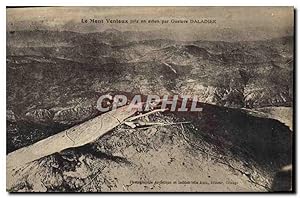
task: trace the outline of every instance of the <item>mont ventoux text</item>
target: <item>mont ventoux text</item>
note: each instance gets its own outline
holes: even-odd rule
[[[216,23],[216,20],[214,19],[206,19],[208,18],[200,19],[188,19],[190,20],[184,19],[149,19],[145,20],[137,19],[97,19],[91,18],[89,19],[81,19],[81,23],[85,23],[104,24],[104,23],[111,24],[139,24],[137,23],[146,24],[166,24],[170,23],[175,24],[175,23],[180,24],[194,23],[205,24],[212,24]]]

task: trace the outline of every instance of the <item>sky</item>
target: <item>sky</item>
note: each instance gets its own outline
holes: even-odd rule
[[[7,8],[7,30],[29,30],[40,29],[45,30],[72,31],[85,33],[92,32],[99,32],[112,28],[124,31],[155,31],[170,34],[171,37],[176,37],[181,40],[193,40],[197,39],[218,40],[258,40],[274,38],[293,35],[294,15],[294,7],[36,7],[34,8]],[[131,24],[81,23],[82,19],[94,19],[98,20],[115,19],[162,20],[200,20],[205,19],[216,20],[215,24],[195,24],[197,23],[179,24],[170,23],[166,24],[144,24],[138,23]]]

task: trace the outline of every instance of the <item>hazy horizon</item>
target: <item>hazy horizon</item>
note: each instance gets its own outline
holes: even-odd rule
[[[83,33],[102,32],[108,29],[115,29],[121,31],[146,31],[161,32],[162,36],[177,40],[215,40],[232,41],[263,40],[288,36],[293,36],[294,26],[294,7],[37,7],[35,8],[7,8],[7,31],[34,30],[69,31]],[[159,20],[172,19],[179,20],[210,19],[217,20],[215,24],[177,24],[172,23],[166,24],[110,24],[104,23],[100,24],[94,23],[82,23],[81,19],[93,19],[97,20],[116,19],[125,19],[129,20],[134,19]]]

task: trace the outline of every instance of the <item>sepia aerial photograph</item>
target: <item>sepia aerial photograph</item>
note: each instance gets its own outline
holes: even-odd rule
[[[6,192],[20,192],[295,192],[294,157],[295,151],[294,90],[294,41],[294,7],[6,7]]]

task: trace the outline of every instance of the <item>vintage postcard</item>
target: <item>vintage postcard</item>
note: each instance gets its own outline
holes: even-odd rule
[[[6,28],[7,116],[6,191],[11,192],[291,192],[295,191],[293,174],[294,150],[294,7],[14,7],[8,8]]]

